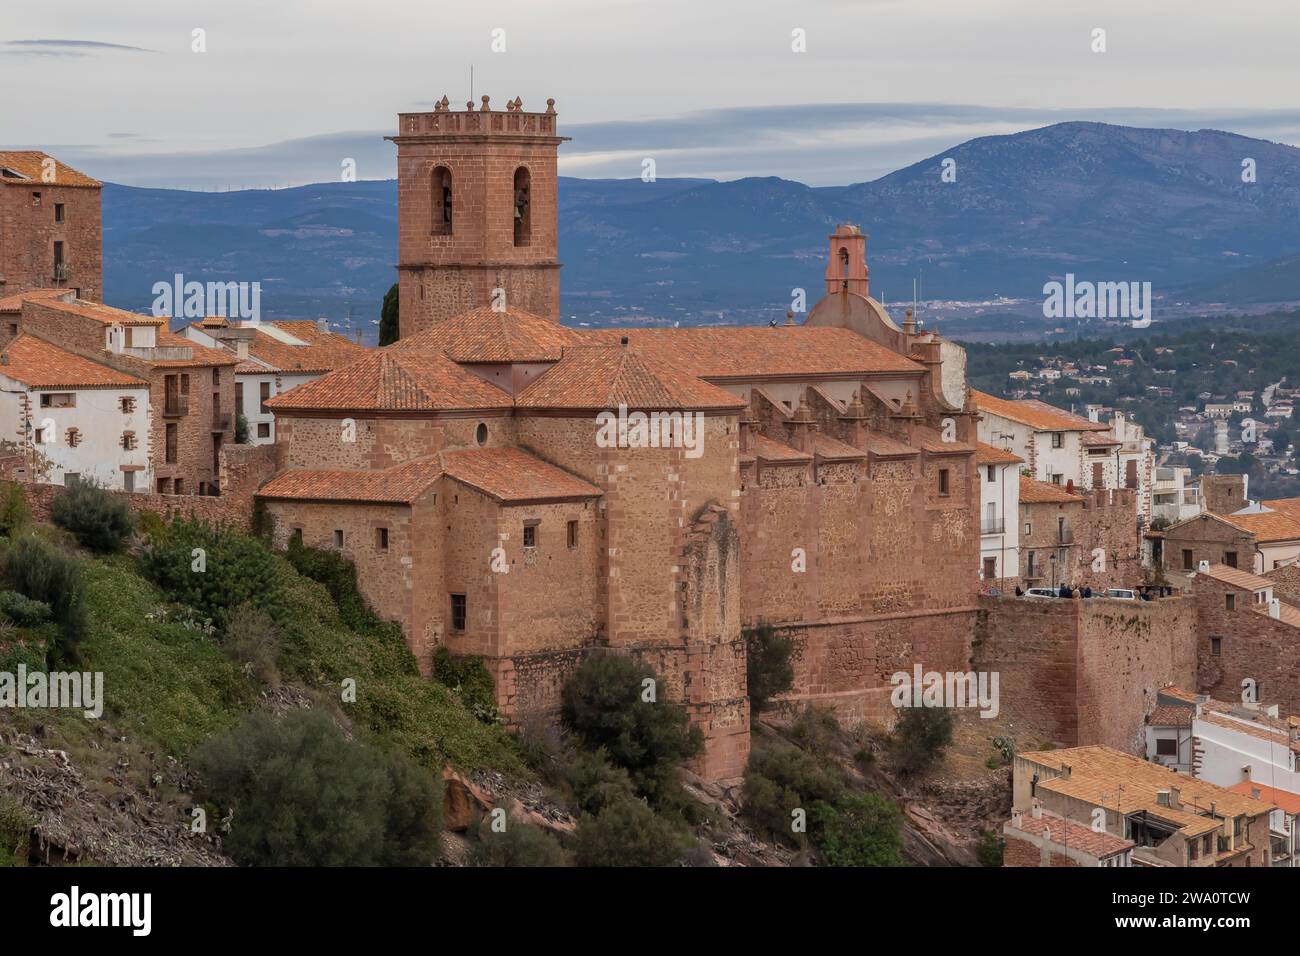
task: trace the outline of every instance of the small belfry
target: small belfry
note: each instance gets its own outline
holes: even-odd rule
[[[559,322],[559,261],[557,255],[557,147],[568,138],[557,136],[554,100],[548,100],[545,112],[526,112],[520,97],[507,102],[505,110],[494,110],[485,94],[478,106],[468,101],[463,111],[452,109],[446,95],[428,112],[399,114],[399,134],[388,137],[398,148],[399,255],[398,276],[401,337],[426,329],[449,317],[480,306],[519,309]]]
[[[866,236],[856,225],[842,224],[828,237],[830,248],[825,275],[827,296],[845,291],[865,297],[869,296],[869,272],[866,260]]]

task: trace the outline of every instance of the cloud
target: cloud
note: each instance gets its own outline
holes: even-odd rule
[[[560,173],[587,178],[639,178],[644,157],[655,158],[658,177],[733,180],[753,176],[778,176],[815,186],[842,185],[873,180],[978,137],[1007,134],[1067,121],[1094,121],[1139,127],[1190,130],[1213,128],[1285,143],[1300,143],[1300,111],[1201,111],[1158,109],[1060,109],[1007,108],[935,103],[850,103],[736,108],[686,113],[657,119],[566,124],[560,132],[573,139],[560,149]],[[151,141],[114,137],[99,147],[39,145],[96,178],[130,185],[199,189],[291,185],[337,180],[343,159],[355,159],[360,179],[389,179],[395,176],[395,148],[382,138],[392,130],[369,130],[328,134],[239,149],[177,151],[140,148]]]
[[[3,41],[0,46],[17,49],[0,49],[0,54],[20,56],[76,57],[85,57],[97,52],[123,52],[156,54],[161,51],[136,46],[87,40],[50,38]]]

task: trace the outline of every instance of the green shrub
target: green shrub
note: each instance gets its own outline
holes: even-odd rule
[[[240,412],[236,414],[235,431],[235,443],[241,445],[248,443],[249,433],[249,427],[247,419],[244,413]]]
[[[574,757],[565,768],[566,781],[572,790],[575,804],[581,812],[596,815],[605,807],[618,800],[632,797],[635,791],[626,769],[615,766],[608,760],[608,752],[602,747],[593,752],[581,752]]]
[[[680,789],[677,779],[678,763],[703,751],[703,735],[699,728],[690,724],[685,708],[658,695],[659,679],[652,668],[623,655],[601,654],[586,659],[562,688],[562,720],[589,749],[604,747],[613,763],[626,769],[639,793],[657,805],[670,798],[674,789]],[[649,687],[654,689],[654,700],[649,700]]]
[[[499,833],[488,830],[482,834],[474,847],[473,861],[476,866],[485,867],[556,867],[565,865],[565,854],[557,841],[543,830],[537,827],[509,821],[504,832]]]
[[[54,499],[50,515],[54,524],[74,534],[82,546],[101,554],[117,552],[133,532],[134,526],[127,504],[113,493],[89,481],[81,481],[61,491]]]
[[[246,604],[237,608],[230,614],[222,632],[221,643],[227,657],[237,664],[245,675],[254,678],[258,683],[273,688],[279,687],[280,679],[277,665],[280,649],[280,641],[277,626],[265,612]]]
[[[0,591],[0,613],[18,627],[32,627],[41,625],[51,620],[52,612],[50,605],[45,602],[29,598],[15,591]]]
[[[352,630],[365,631],[395,627],[379,620],[369,609],[357,586],[355,565],[337,551],[308,547],[291,538],[285,556],[299,574],[323,584],[336,604],[343,623]]]
[[[15,482],[6,482],[6,487],[0,499],[0,535],[11,538],[31,522],[31,511],[21,486]]]
[[[0,867],[26,866],[32,829],[37,823],[36,817],[14,798],[0,794]]]
[[[220,626],[235,608],[248,604],[265,611],[278,621],[287,613],[282,573],[273,553],[261,542],[234,529],[192,519],[174,519],[164,538],[152,538],[140,560],[143,573],[164,591],[172,601],[185,604]]]
[[[976,857],[981,866],[988,867],[1001,867],[1003,863],[1003,857],[1005,842],[995,829],[983,832],[976,846]]]
[[[576,864],[587,867],[660,867],[674,865],[687,849],[686,841],[672,824],[659,817],[643,802],[637,799],[620,799],[607,806],[596,816],[583,815],[573,839]]]
[[[433,677],[456,692],[471,712],[479,719],[487,723],[495,723],[500,720],[496,705],[495,683],[481,657],[474,656],[453,657],[445,646],[439,646],[434,654]]]
[[[755,716],[766,708],[771,698],[792,689],[794,678],[794,671],[791,659],[795,642],[790,638],[779,635],[771,625],[765,623],[745,633],[747,661],[747,691],[751,705],[751,714]]]
[[[792,830],[793,811],[801,809],[808,813],[817,802],[832,804],[840,800],[845,788],[842,774],[833,768],[824,767],[811,755],[797,748],[783,745],[765,744],[752,748],[742,788],[743,805],[742,814],[760,834],[797,846],[803,844],[802,836]]]
[[[909,707],[902,709],[893,732],[892,747],[896,764],[901,772],[908,775],[922,772],[942,756],[945,749],[952,741],[954,718],[952,710],[935,707]]]
[[[807,704],[791,723],[788,733],[791,740],[798,746],[812,754],[820,760],[828,760],[833,758],[840,748],[841,728],[832,711]]]
[[[874,867],[903,865],[901,828],[903,815],[894,803],[875,794],[862,794],[843,798],[835,805],[820,802],[813,805],[809,814],[811,835],[824,865],[838,867]]]
[[[63,661],[75,660],[77,647],[88,635],[89,621],[85,604],[85,586],[80,564],[76,558],[63,552],[39,537],[28,535],[18,539],[7,552],[5,564],[5,577],[11,587],[28,598],[48,605],[59,628],[59,638],[55,650]]]
[[[241,865],[313,866],[431,865],[438,850],[441,806],[440,781],[402,756],[386,754],[366,744],[347,740],[330,718],[318,712],[295,711],[278,720],[263,713],[252,714],[232,731],[211,740],[196,751],[194,764],[206,778],[208,794],[216,805],[236,810],[224,849]]]
[[[166,520],[156,512],[150,511],[144,511],[137,517],[137,529],[142,536],[151,541],[158,540],[165,540],[169,532],[169,526]]]

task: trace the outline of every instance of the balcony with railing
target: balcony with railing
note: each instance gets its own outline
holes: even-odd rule
[[[995,535],[1005,533],[1005,523],[1004,519],[998,518],[984,518],[981,522],[981,535]]]

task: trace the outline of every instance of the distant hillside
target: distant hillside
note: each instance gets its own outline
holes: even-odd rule
[[[922,274],[925,298],[1038,297],[1043,283],[1070,270],[1082,279],[1152,281],[1156,295],[1202,296],[1216,302],[1247,288],[1262,301],[1294,288],[1282,263],[1267,296],[1246,271],[1300,251],[1300,149],[1222,132],[1139,129],[1093,123],[1065,123],[1006,136],[978,138],[871,182],[817,189],[779,178],[751,178],[730,182],[561,179],[559,202],[564,313],[569,320],[606,323],[640,315],[675,321],[761,321],[788,308],[791,288],[819,289],[828,231],[839,221],[857,222],[868,232],[873,288],[891,301],[911,297],[913,278]],[[394,182],[326,183],[284,190],[202,193],[106,186],[106,295],[114,305],[147,307],[152,284],[180,271],[191,277],[262,281],[267,317],[345,317],[349,308],[367,331],[396,272],[396,218]],[[1258,182],[1240,181],[1244,158],[1255,159]],[[942,160],[955,160],[956,182],[941,181]]]

